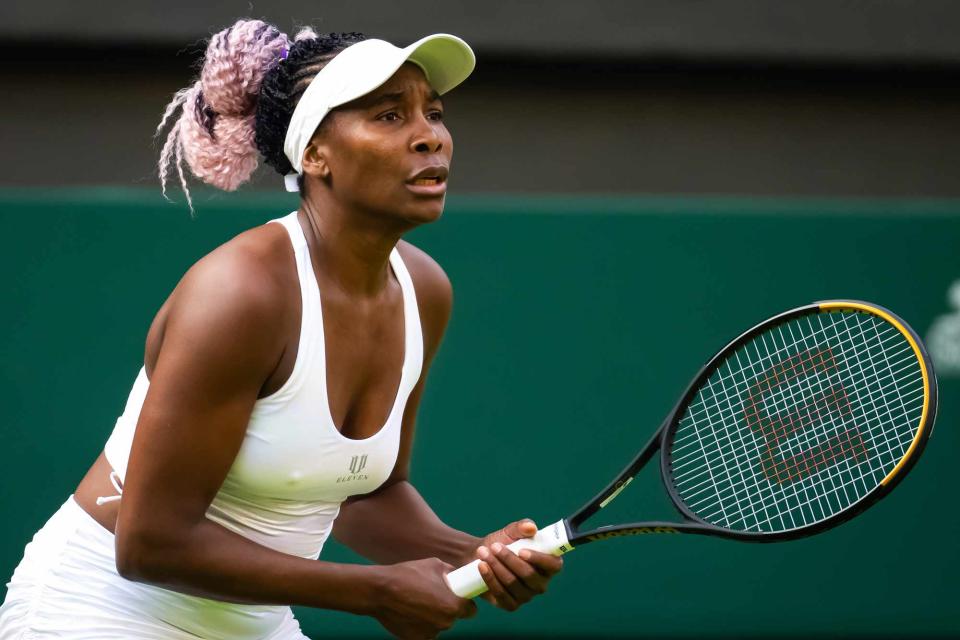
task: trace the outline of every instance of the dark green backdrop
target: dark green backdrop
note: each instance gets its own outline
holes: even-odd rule
[[[934,318],[949,311],[944,292],[960,274],[960,202],[826,201],[466,197],[451,200],[441,222],[410,235],[445,267],[456,289],[453,318],[422,405],[413,466],[414,482],[442,517],[455,526],[480,534],[524,515],[548,524],[590,496],[646,440],[704,359],[740,330],[777,311],[829,296],[860,298],[892,308],[924,335]],[[9,577],[29,538],[64,500],[103,446],[142,360],[143,341],[151,317],[185,270],[200,256],[240,231],[296,208],[287,196],[201,196],[196,219],[148,191],[91,190],[46,192],[0,191],[4,314],[0,328],[3,457],[0,469],[0,576]],[[849,524],[814,538],[776,545],[753,545],[695,537],[653,536],[594,545],[574,552],[548,595],[513,615],[481,605],[481,615],[456,627],[459,634],[614,635],[951,635],[960,633],[956,596],[960,563],[955,453],[960,445],[956,425],[960,379],[941,376],[940,414],[935,433],[919,465],[889,498]],[[298,610],[305,631],[323,637],[379,634],[375,621],[321,611]],[[650,468],[611,509],[668,517],[672,512]],[[356,561],[332,541],[323,554],[326,559]]]

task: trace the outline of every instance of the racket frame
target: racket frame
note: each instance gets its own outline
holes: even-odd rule
[[[889,310],[874,304],[856,300],[827,300],[795,308],[770,317],[739,335],[707,361],[693,379],[655,434],[623,470],[602,490],[572,514],[563,520],[570,546],[577,547],[590,542],[615,537],[656,533],[683,533],[714,536],[750,542],[774,542],[802,538],[822,532],[846,522],[874,504],[893,489],[916,463],[932,432],[938,405],[937,383],[932,362],[919,337],[909,325]],[[686,506],[673,483],[670,472],[670,447],[685,409],[702,385],[725,360],[727,355],[769,328],[798,317],[825,311],[855,311],[873,314],[891,323],[906,336],[921,365],[927,397],[916,436],[904,456],[882,482],[849,507],[813,524],[776,532],[746,532],[719,527],[701,519]],[[661,479],[674,506],[683,518],[684,522],[651,521],[624,523],[581,530],[581,525],[615,498],[655,454],[659,449]]]

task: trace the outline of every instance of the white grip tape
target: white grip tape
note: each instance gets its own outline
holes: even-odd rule
[[[573,549],[567,538],[566,528],[562,519],[547,527],[540,529],[533,538],[523,538],[506,546],[516,554],[523,549],[530,549],[559,556]],[[458,596],[464,598],[473,598],[485,592],[488,588],[481,575],[478,568],[480,560],[475,560],[470,563],[459,568],[446,575],[447,582],[453,592]]]

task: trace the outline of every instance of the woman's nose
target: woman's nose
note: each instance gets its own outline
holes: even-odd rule
[[[443,147],[443,141],[441,136],[437,130],[437,124],[425,118],[421,118],[420,126],[418,130],[411,140],[411,147],[414,152],[421,153],[438,153]]]

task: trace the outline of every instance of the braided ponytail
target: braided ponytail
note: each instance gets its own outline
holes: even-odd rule
[[[302,29],[291,42],[277,27],[258,20],[239,20],[234,25],[213,35],[207,46],[199,79],[191,86],[177,92],[166,108],[156,132],[158,136],[177,111],[182,110],[168,133],[160,155],[158,170],[164,197],[171,163],[176,170],[192,213],[193,208],[183,167],[184,160],[194,176],[206,183],[231,192],[248,180],[258,165],[257,151],[262,154],[266,163],[283,175],[293,170],[283,151],[284,138],[297,102],[310,82],[329,60],[346,47],[366,38],[361,33],[334,33],[318,35],[309,27]]]
[[[248,180],[258,164],[255,136],[255,110],[261,84],[267,71],[280,60],[281,53],[290,46],[287,36],[271,25],[258,20],[239,20],[234,25],[215,34],[208,43],[199,79],[190,87],[178,91],[166,109],[157,131],[158,135],[179,107],[182,112],[168,133],[158,165],[162,189],[166,197],[166,181],[171,161],[177,171],[192,212],[193,208],[182,165],[185,160],[192,174],[206,183],[231,192]]]

